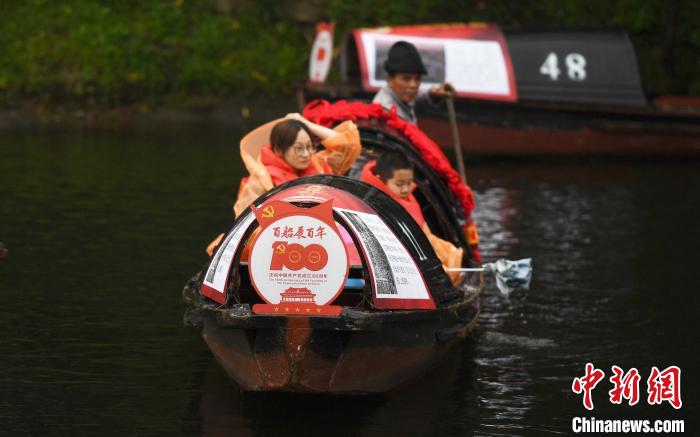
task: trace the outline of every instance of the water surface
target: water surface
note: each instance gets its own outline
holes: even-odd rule
[[[0,139],[0,239],[11,252],[0,264],[0,424],[7,435],[418,435],[433,436],[568,435],[572,417],[689,419],[697,393],[698,293],[697,253],[700,174],[696,163],[602,162],[587,160],[543,162],[483,162],[469,166],[469,178],[477,196],[477,213],[484,259],[534,257],[535,273],[531,290],[504,297],[488,283],[478,328],[464,346],[430,375],[397,393],[384,396],[349,398],[254,394],[242,395],[225,379],[196,331],[182,328],[181,287],[206,261],[203,249],[211,238],[230,224],[232,202],[242,170],[236,147],[240,131],[194,128],[163,131],[3,133]],[[571,388],[572,377],[581,376],[586,362],[592,362],[609,374],[611,365],[640,369],[644,397],[649,367],[682,367],[684,407],[678,412],[667,406],[610,406],[605,382],[594,392],[595,414],[586,412]]]

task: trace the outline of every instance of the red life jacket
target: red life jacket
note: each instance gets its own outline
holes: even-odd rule
[[[389,189],[379,176],[377,176],[374,172],[376,165],[376,161],[370,161],[364,165],[361,176],[361,181],[368,183],[381,190],[390,196],[405,208],[421,228],[426,224],[420,205],[413,195],[412,192],[415,188],[415,184],[412,185],[411,193],[407,198],[400,198]]]
[[[290,165],[280,156],[273,151],[270,145],[266,145],[261,148],[261,153],[260,157],[261,161],[266,167],[271,177],[273,184],[276,186],[301,177],[319,174],[331,174],[332,171],[325,161],[312,156],[311,162],[307,168],[301,171],[296,170]]]

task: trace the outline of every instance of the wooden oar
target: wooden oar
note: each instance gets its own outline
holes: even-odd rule
[[[466,173],[459,134],[454,105],[453,95],[451,93],[446,96],[446,103],[448,111],[448,114],[451,126],[453,141],[458,168],[462,180],[466,185],[467,181]]]

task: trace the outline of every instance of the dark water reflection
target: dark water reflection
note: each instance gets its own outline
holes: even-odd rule
[[[179,292],[186,279],[204,263],[203,247],[216,232],[228,225],[232,198],[241,170],[235,145],[240,133],[213,129],[184,130],[161,132],[5,133],[0,139],[0,237],[11,253],[0,265],[0,339],[0,425],[10,435],[456,435],[567,435],[573,416],[605,418],[690,418],[697,390],[698,298],[697,248],[700,174],[696,163],[543,162],[471,165],[469,177],[477,195],[482,251],[486,259],[533,257],[536,271],[531,290],[504,297],[488,285],[478,329],[465,345],[423,380],[388,396],[349,398],[279,395],[241,394],[225,380],[197,333],[181,328],[182,305]],[[650,366],[679,365],[683,370],[684,408],[611,406],[607,400],[607,380],[594,392],[595,414],[585,414],[579,397],[570,392],[571,381],[590,360],[609,374],[611,365],[640,368],[642,397]]]

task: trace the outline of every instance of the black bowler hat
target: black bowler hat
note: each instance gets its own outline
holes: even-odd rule
[[[388,53],[388,57],[384,64],[385,71],[390,75],[398,73],[407,73],[425,75],[427,72],[420,55],[414,45],[405,41],[398,41],[392,45]]]

